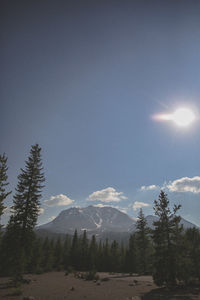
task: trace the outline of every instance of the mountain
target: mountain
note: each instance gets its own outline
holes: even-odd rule
[[[152,229],[154,228],[153,223],[156,221],[158,221],[158,217],[157,216],[149,215],[145,217],[145,218],[147,222],[147,226]],[[183,225],[183,228],[186,229],[194,227],[199,228],[199,227],[183,218],[184,217],[181,217],[180,224]],[[133,231],[133,233],[136,229],[136,224],[133,224],[130,229],[130,231]]]
[[[99,234],[105,232],[127,232],[135,221],[126,214],[112,207],[101,207],[89,206],[85,208],[78,208],[74,207],[63,211],[52,221],[46,224],[42,225],[37,228],[47,230],[58,233],[73,233],[76,228],[79,233],[85,230],[91,234]]]
[[[85,230],[86,230],[89,237],[94,234],[103,239],[113,237],[126,235],[127,236],[136,230],[136,221],[124,213],[115,208],[111,207],[103,207],[89,206],[85,208],[80,208],[74,207],[64,210],[52,221],[46,224],[37,227],[37,230],[45,232],[48,232],[60,234],[73,234],[76,228],[79,234]],[[153,222],[159,218],[155,216],[150,215],[146,217],[147,225],[151,228],[153,228]],[[183,218],[181,218],[181,223],[185,229],[193,227],[198,227]]]

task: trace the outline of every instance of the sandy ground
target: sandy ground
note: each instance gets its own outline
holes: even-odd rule
[[[7,288],[8,278],[0,278],[0,299],[10,299],[17,300],[32,296],[34,300],[65,300],[63,299],[72,300],[86,299],[89,300],[133,300],[150,299],[148,300],[174,299],[193,300],[200,299],[199,290],[196,294],[192,293],[185,295],[183,292],[179,295],[169,295],[157,293],[158,290],[156,286],[153,282],[151,276],[128,276],[117,274],[99,273],[100,278],[97,282],[80,279],[75,278],[73,274],[66,276],[65,277],[64,272],[52,272],[39,275],[26,275],[25,278],[31,279],[31,284],[24,284],[21,288],[23,292],[21,296],[10,296],[14,288]],[[107,281],[102,281],[101,279],[105,277],[110,279]]]

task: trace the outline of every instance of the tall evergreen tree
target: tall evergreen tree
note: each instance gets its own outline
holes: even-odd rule
[[[33,230],[36,224],[39,213],[40,200],[41,196],[41,192],[43,187],[44,177],[41,159],[41,149],[38,144],[32,146],[30,151],[30,155],[25,163],[25,169],[21,169],[21,173],[18,177],[18,183],[14,197],[12,209],[12,214],[7,227],[6,235],[6,239],[8,243],[8,248],[13,248],[13,244],[18,245],[18,251],[17,249],[18,257],[16,254],[16,246],[12,254],[12,249],[10,249],[10,254],[12,258],[13,254],[17,263],[12,265],[13,271],[14,274],[16,271],[16,277],[20,277],[23,270],[22,265],[26,263],[26,259],[30,254],[32,243],[34,239],[34,234]],[[13,241],[13,236],[15,238]]]
[[[103,256],[102,263],[102,271],[110,271],[110,246],[107,238],[105,242],[103,245],[103,249],[102,253],[103,251],[102,256]]]
[[[3,212],[6,207],[4,206],[4,202],[6,198],[11,192],[6,192],[6,186],[8,185],[7,178],[8,180],[7,172],[8,168],[7,167],[7,158],[5,154],[1,155],[0,156],[0,220],[3,213]],[[0,231],[2,226],[0,222]]]
[[[86,230],[84,230],[83,234],[80,241],[80,256],[81,254],[80,261],[81,265],[80,266],[81,270],[87,270],[88,268],[88,240]]]
[[[110,265],[111,269],[112,272],[116,272],[119,271],[120,265],[120,261],[119,248],[118,244],[115,240],[111,243],[110,252],[111,257],[110,261]]]
[[[180,209],[180,205],[178,206],[174,205],[173,211],[170,210],[169,205],[169,201],[166,194],[161,190],[159,197],[159,199],[154,201],[154,210],[156,215],[160,219],[154,223],[153,237],[155,252],[154,266],[154,270],[153,277],[156,284],[160,286],[163,285],[170,287],[175,285],[177,277],[179,264],[178,262],[180,253],[179,249],[179,245],[177,244],[178,238],[181,234],[182,228],[179,224],[180,224],[180,217],[176,216],[176,212]]]
[[[51,271],[53,267],[54,251],[54,240],[53,240],[50,242],[48,237],[46,237],[43,243],[42,248],[41,268],[41,269],[44,273],[45,272]]]
[[[12,207],[14,214],[13,214],[15,222],[19,223],[22,230],[22,242],[25,242],[26,236],[26,232],[32,231],[36,224],[39,213],[41,193],[42,187],[43,189],[44,176],[41,159],[41,149],[38,144],[31,146],[30,155],[26,162],[25,169],[21,169],[21,173],[18,177],[18,184],[16,189],[16,193],[14,196],[13,207]]]
[[[125,264],[125,271],[128,272],[133,273],[137,272],[138,268],[138,261],[137,256],[138,258],[137,251],[137,245],[136,234],[131,234],[129,240],[129,245],[127,251],[126,249]]]
[[[95,235],[92,235],[92,238],[90,242],[89,251],[89,269],[92,270],[96,270],[97,265],[98,251],[98,245],[97,247],[96,239]]]
[[[193,227],[186,230],[185,235],[184,234],[186,244],[186,248],[184,252],[184,256],[187,260],[185,273],[189,282],[192,278],[198,279],[200,282],[200,230],[196,229],[198,228]]]
[[[139,273],[144,274],[147,272],[148,266],[148,260],[149,262],[148,256],[149,238],[148,239],[149,228],[147,227],[147,223],[144,215],[142,210],[141,208],[138,217],[138,219],[136,225],[137,231],[136,236],[138,251],[138,269]]]
[[[80,243],[78,235],[77,230],[75,230],[72,241],[72,243],[70,251],[70,258],[71,266],[75,268],[77,270],[81,269],[80,268],[81,263],[80,260]]]
[[[64,268],[67,269],[69,267],[70,263],[70,255],[71,243],[71,239],[70,235],[67,234],[65,238],[63,249],[63,260]]]
[[[63,243],[62,245],[61,241],[60,237],[59,237],[56,242],[54,252],[54,268],[58,271],[60,271],[62,269],[63,265]]]

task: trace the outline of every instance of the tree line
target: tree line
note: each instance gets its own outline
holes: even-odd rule
[[[196,228],[184,230],[180,223],[180,216],[176,215],[181,207],[175,205],[171,211],[169,201],[166,193],[162,190],[157,200],[154,201],[154,207],[155,215],[159,218],[154,224],[154,229],[148,228],[142,209],[140,210],[136,226],[136,232],[130,235],[129,241],[128,245],[119,244],[117,241],[97,241],[95,235],[88,239],[86,231],[79,235],[76,230],[73,236],[67,235],[63,242],[59,237],[58,239],[40,238],[36,236],[34,229],[36,225],[40,207],[41,192],[43,187],[44,179],[41,157],[41,149],[38,144],[31,146],[30,154],[18,178],[18,183],[15,194],[13,197],[13,205],[11,209],[11,215],[5,233],[0,232],[0,276],[10,276],[17,281],[22,280],[24,273],[37,273],[48,272],[54,270],[72,270],[85,271],[92,270],[108,272],[117,272],[136,273],[141,275],[148,274],[152,275],[155,283],[159,286],[164,286],[172,287],[179,283],[189,284],[191,282],[200,281],[200,231]],[[0,155],[0,218],[5,208],[5,199],[11,193],[7,190],[7,157],[5,155]]]

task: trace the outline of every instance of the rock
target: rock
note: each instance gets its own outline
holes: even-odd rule
[[[32,296],[27,296],[22,298],[24,299],[22,300],[34,300],[36,299]]]
[[[72,286],[70,290],[73,291],[76,289]]]

